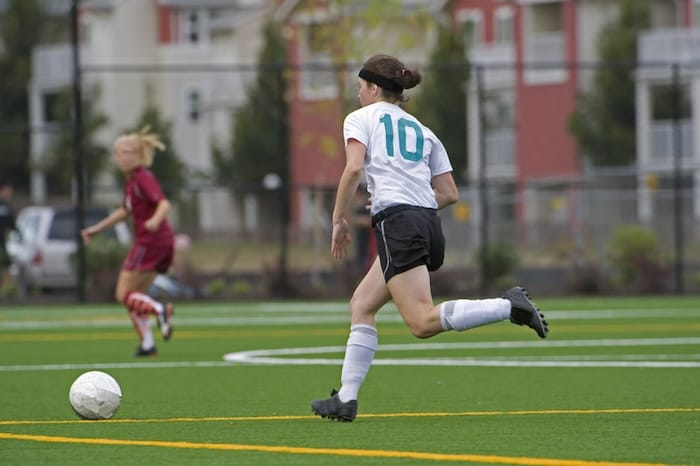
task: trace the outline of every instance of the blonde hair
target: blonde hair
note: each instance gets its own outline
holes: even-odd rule
[[[159,136],[154,133],[149,133],[150,127],[151,126],[147,125],[137,132],[129,133],[119,136],[115,142],[115,146],[121,142],[126,141],[133,142],[135,145],[140,157],[141,165],[145,167],[150,167],[152,164],[155,151],[157,149],[162,151],[166,148],[165,144],[161,141]]]

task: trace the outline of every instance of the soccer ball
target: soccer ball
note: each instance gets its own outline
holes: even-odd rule
[[[102,419],[110,419],[116,412],[120,405],[122,394],[120,386],[114,378],[105,372],[99,371],[90,371],[82,374],[74,381],[70,388],[69,395],[69,401],[75,413],[83,419],[95,420]]]

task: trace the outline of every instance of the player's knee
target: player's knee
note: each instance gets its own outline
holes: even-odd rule
[[[370,314],[366,301],[360,296],[356,293],[354,293],[351,298],[349,304],[350,313],[353,321],[361,320],[366,317]]]
[[[435,333],[432,331],[424,327],[418,326],[409,325],[409,328],[412,334],[417,338],[422,339],[426,339],[432,337]]]
[[[413,318],[409,320],[406,320],[406,324],[407,324],[411,333],[417,338],[422,339],[426,339],[431,337],[435,335],[435,331],[430,327],[428,320],[418,317],[420,318]]]

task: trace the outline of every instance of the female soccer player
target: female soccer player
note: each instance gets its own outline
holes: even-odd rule
[[[165,147],[157,135],[148,132],[149,128],[145,127],[141,132],[125,134],[116,139],[113,153],[115,164],[126,177],[123,202],[121,206],[97,223],[80,231],[84,242],[89,245],[91,237],[132,215],[134,243],[123,263],[119,274],[115,295],[116,300],[126,306],[135,329],[140,338],[140,344],[134,356],[156,356],[157,352],[149,316],[155,315],[165,342],[171,338],[173,331],[171,319],[175,307],[170,303],[161,303],[147,295],[147,291],[158,274],[167,272],[172,262],[174,253],[174,238],[173,231],[166,217],[170,208],[170,203],[163,193],[160,184],[149,168],[152,163],[155,149],[163,150]]]
[[[358,392],[369,370],[378,344],[375,314],[391,298],[405,322],[416,338],[428,338],[447,330],[460,331],[507,319],[516,324],[531,327],[542,339],[548,335],[547,322],[522,287],[515,287],[507,291],[503,298],[472,300],[465,299],[451,300],[435,306],[432,299],[429,272],[439,269],[444,259],[445,241],[437,211],[458,201],[458,193],[447,152],[433,132],[398,105],[405,100],[403,91],[421,83],[421,73],[408,69],[397,58],[377,54],[366,61],[358,74],[360,109],[351,112],[345,119],[343,129],[346,148],[346,165],[339,181],[334,208],[331,253],[338,261],[346,256],[351,238],[348,219],[352,215],[351,202],[364,170],[371,199],[371,215],[377,243],[378,257],[355,290],[349,303],[351,323],[342,370],[340,391],[331,390],[331,398],[311,401],[312,411],[322,417],[351,422],[356,417]]]

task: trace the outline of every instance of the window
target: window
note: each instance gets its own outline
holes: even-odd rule
[[[49,231],[47,240],[74,240],[76,237],[76,211],[72,210],[57,210],[54,215]],[[83,212],[84,225],[91,225],[96,223],[103,219],[109,212],[96,211],[88,209]],[[109,238],[117,238],[115,228],[111,227],[103,231],[102,236]]]
[[[61,106],[62,106],[62,96],[60,93],[52,92],[42,94],[42,99],[44,119],[44,123],[58,123],[66,117],[62,117],[62,110]]]
[[[188,92],[187,97],[186,107],[187,111],[187,117],[189,122],[195,124],[200,120],[201,114],[201,95],[199,91],[195,89]]]
[[[558,2],[533,3],[525,8],[524,16],[525,61],[534,64],[534,67],[527,68],[524,77],[528,84],[548,84],[564,82],[567,78],[565,36],[564,29],[562,4]]]
[[[457,15],[457,20],[461,23],[465,41],[465,51],[468,53],[471,49],[480,45],[483,41],[482,13],[478,10],[462,10]]]
[[[194,44],[199,42],[200,38],[200,22],[198,12],[191,11],[186,13],[185,36],[185,41]]]
[[[337,97],[337,85],[335,73],[331,65],[332,61],[328,46],[331,42],[325,35],[336,33],[328,23],[308,23],[303,29],[300,54],[302,58],[300,75],[301,85],[301,93],[305,99],[320,99]]]
[[[688,119],[692,117],[690,87],[689,83],[681,83],[678,90],[679,115],[674,115],[675,111],[675,107],[676,91],[672,84],[663,84],[650,87],[652,106],[652,120],[671,120],[676,117],[680,119]]]
[[[180,42],[195,45],[203,43],[207,40],[206,28],[207,16],[207,10],[188,10],[190,9],[180,11]]]
[[[495,33],[495,40],[497,43],[508,44],[512,44],[514,37],[514,16],[512,8],[508,7],[502,7],[497,9],[494,17]]]

